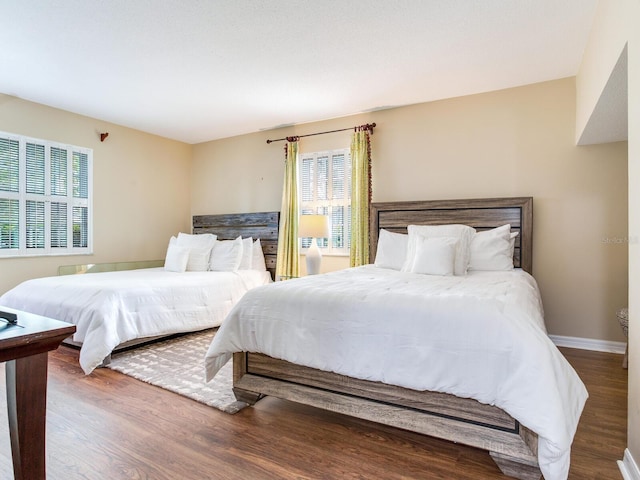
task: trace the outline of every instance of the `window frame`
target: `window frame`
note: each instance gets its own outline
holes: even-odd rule
[[[0,189],[0,200],[18,201],[18,248],[3,248],[0,244],[0,258],[15,258],[41,256],[54,256],[85,255],[93,253],[93,149],[6,132],[0,130],[0,140],[18,142],[18,192]],[[27,181],[28,144],[44,147],[44,193],[33,193],[31,185]],[[53,188],[58,184],[51,178],[60,172],[52,166],[52,152],[66,151],[66,157],[60,156],[66,163],[64,178],[66,194],[62,195]],[[86,246],[74,246],[74,226],[76,225],[74,214],[79,212],[82,218],[78,235],[84,241],[82,227],[86,225]],[[52,211],[57,205],[64,205],[63,214],[64,218],[63,229],[52,233],[52,223],[61,221]],[[28,229],[27,219],[34,213],[33,207],[37,207],[37,223],[42,222],[41,230],[38,226]],[[81,162],[77,170],[84,181],[84,164],[86,158],[86,185],[74,173],[74,158]],[[44,246],[29,246],[35,236],[42,238]],[[54,246],[58,238],[64,238],[66,246]],[[74,190],[79,190],[81,195],[85,194],[86,187],[86,198],[74,195]],[[0,163],[4,160],[0,154]],[[86,211],[86,222],[83,220]],[[40,221],[40,211],[43,215]]]
[[[350,147],[337,149],[303,153],[298,153],[298,176],[300,214],[329,214],[331,236],[325,239],[316,239],[323,256],[350,256],[351,192],[351,170]],[[318,183],[313,181],[312,200],[304,200],[303,161],[313,159],[313,173],[317,175],[318,167],[318,159],[327,157],[326,187],[327,191],[327,199],[318,199]],[[333,193],[333,166],[332,157],[344,155],[343,174],[343,183],[344,199],[332,199]],[[342,247],[335,247],[333,239],[335,232],[332,212],[334,207],[343,207],[343,217],[342,234],[344,238],[344,243]],[[300,238],[300,253],[306,254],[311,240],[306,238]]]

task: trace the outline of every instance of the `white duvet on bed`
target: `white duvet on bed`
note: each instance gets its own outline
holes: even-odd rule
[[[41,315],[75,324],[77,328],[72,340],[82,343],[79,360],[84,373],[89,374],[121,343],[141,338],[193,331],[219,326],[234,305],[248,290],[271,281],[269,271],[243,270],[235,272],[169,272],[160,267],[145,269],[38,278],[23,282],[0,297],[0,305]]]
[[[539,465],[546,480],[565,480],[568,475],[571,445],[587,395],[584,385],[574,370],[547,336],[539,290],[533,277],[519,269],[502,272],[471,272],[466,276],[434,276],[400,272],[368,265],[331,273],[277,283],[252,290],[233,309],[215,336],[205,358],[206,377],[209,381],[236,351],[248,351],[261,353],[298,364],[362,379],[377,381],[418,390],[440,391],[498,406],[539,436]]]

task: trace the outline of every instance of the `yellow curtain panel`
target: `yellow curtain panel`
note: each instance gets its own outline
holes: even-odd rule
[[[299,253],[298,230],[299,209],[297,183],[297,168],[298,144],[297,140],[287,142],[282,203],[280,216],[276,274],[276,279],[286,279],[299,276]]]
[[[351,267],[369,264],[369,207],[371,199],[371,180],[370,171],[371,163],[369,129],[358,129],[352,136],[351,148],[350,150],[352,166],[351,205],[351,232],[350,263]]]

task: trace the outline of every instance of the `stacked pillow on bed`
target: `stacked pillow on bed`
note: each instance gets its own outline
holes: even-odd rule
[[[452,224],[432,226],[408,225],[408,234],[394,233],[381,228],[374,265],[379,267],[393,269],[406,272],[435,275],[466,275],[467,271],[504,271],[514,269],[513,256],[516,236],[519,232],[512,232],[509,224],[489,230],[477,232],[474,228],[464,225]]]
[[[165,259],[164,269],[175,272],[196,271],[224,271],[251,270],[267,271],[260,239],[254,241],[252,237],[243,238],[240,236],[233,240],[218,240],[216,234],[188,234],[180,232],[177,237],[171,236]]]

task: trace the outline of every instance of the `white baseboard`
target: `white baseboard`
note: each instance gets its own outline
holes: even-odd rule
[[[623,460],[617,462],[619,468],[624,480],[640,480],[640,470],[637,465],[628,449],[625,449],[624,456]]]
[[[551,335],[550,338],[556,346],[563,347],[574,348],[620,354],[624,354],[626,349],[626,342],[621,342],[609,341],[586,338]]]

